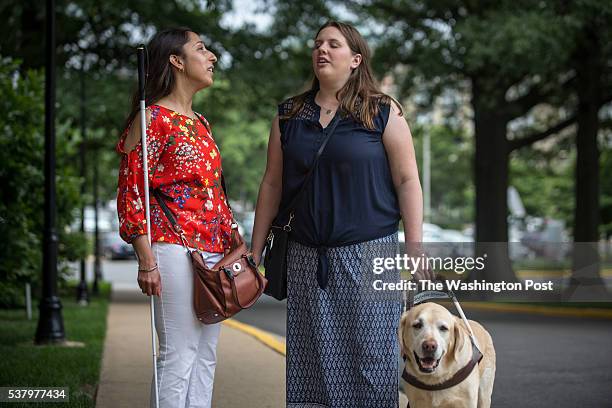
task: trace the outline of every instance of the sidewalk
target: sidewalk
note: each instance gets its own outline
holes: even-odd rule
[[[152,373],[152,361],[150,327],[149,300],[139,292],[127,291],[114,291],[108,314],[107,331],[103,355],[102,368],[96,401],[96,408],[130,408],[149,407],[149,396]],[[213,399],[213,408],[232,408],[242,406],[256,408],[277,408],[285,406],[285,360],[284,356],[243,331],[235,328],[229,324],[222,325],[218,346],[218,361],[216,371]]]

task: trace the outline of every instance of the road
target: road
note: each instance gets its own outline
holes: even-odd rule
[[[510,313],[467,311],[468,318],[481,322],[492,335],[497,355],[497,369],[492,406],[498,408],[576,408],[612,408],[612,320],[556,317]],[[286,323],[285,302],[280,302],[265,296],[252,309],[241,312],[236,319],[284,337]],[[124,289],[137,288],[135,280],[136,263],[132,261],[103,262],[103,272],[105,279]]]
[[[468,318],[481,322],[492,335],[497,355],[497,369],[492,406],[498,408],[571,408],[612,408],[612,321],[606,320],[553,317],[512,313],[466,311]],[[286,319],[285,304],[268,298],[238,315],[238,320],[284,336]]]

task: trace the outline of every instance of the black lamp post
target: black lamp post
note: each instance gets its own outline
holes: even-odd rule
[[[46,0],[46,58],[45,81],[45,158],[44,162],[45,182],[45,200],[44,209],[42,298],[39,307],[40,312],[35,339],[36,344],[61,342],[65,340],[61,303],[56,294],[57,290],[57,264],[58,238],[56,230],[56,199],[55,176],[55,27],[55,0]]]
[[[84,66],[85,58],[83,57],[80,75],[81,89],[81,134],[82,138],[80,148],[80,173],[83,180],[86,181],[86,166],[85,162],[86,148],[86,115],[85,92],[85,75]],[[89,302],[89,296],[86,279],[86,267],[85,256],[80,259],[80,281],[77,290],[77,302],[81,305],[87,305]],[[81,206],[81,219],[80,230],[83,235],[85,234],[85,202]],[[84,181],[81,187],[81,197],[84,197],[86,191],[85,187],[86,183]]]
[[[98,195],[99,188],[98,165],[97,160],[94,160],[93,164],[93,178],[94,212],[95,225],[94,236],[94,280],[92,289],[93,295],[99,295],[99,283],[102,279],[102,271],[100,259],[100,247],[99,224],[99,193]],[[96,145],[95,149],[98,150],[100,146]]]

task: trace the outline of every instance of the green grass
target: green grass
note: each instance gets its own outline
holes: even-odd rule
[[[50,405],[65,407],[95,407],[94,395],[99,378],[102,353],[106,328],[106,322],[110,285],[105,283],[101,287],[101,296],[92,299],[88,307],[80,307],[75,301],[74,288],[67,289],[61,297],[62,311],[66,340],[83,342],[85,347],[35,346],[33,342],[38,320],[38,302],[33,302],[33,319],[28,321],[24,310],[0,310],[0,376],[0,386],[57,387],[69,387],[70,398],[68,403],[55,403]],[[9,407],[48,407],[49,403],[9,403]]]

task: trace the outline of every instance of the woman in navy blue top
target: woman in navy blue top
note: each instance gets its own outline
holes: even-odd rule
[[[407,245],[420,243],[422,231],[422,196],[411,135],[399,104],[377,89],[370,67],[370,52],[364,39],[351,25],[330,21],[320,29],[315,38],[312,61],[315,78],[311,90],[282,102],[271,128],[266,172],[260,187],[253,233],[253,252],[259,263],[270,224],[288,222],[288,206],[299,191],[320,147],[332,126],[336,127],[299,202],[293,209],[292,229],[287,258],[287,407],[300,408],[320,407],[339,408],[396,408],[398,404],[398,369],[399,351],[396,334],[401,310],[399,300],[372,299],[361,285],[371,277],[364,277],[370,260],[381,255],[379,248],[392,248],[391,255],[396,252],[398,221],[403,221]]]

